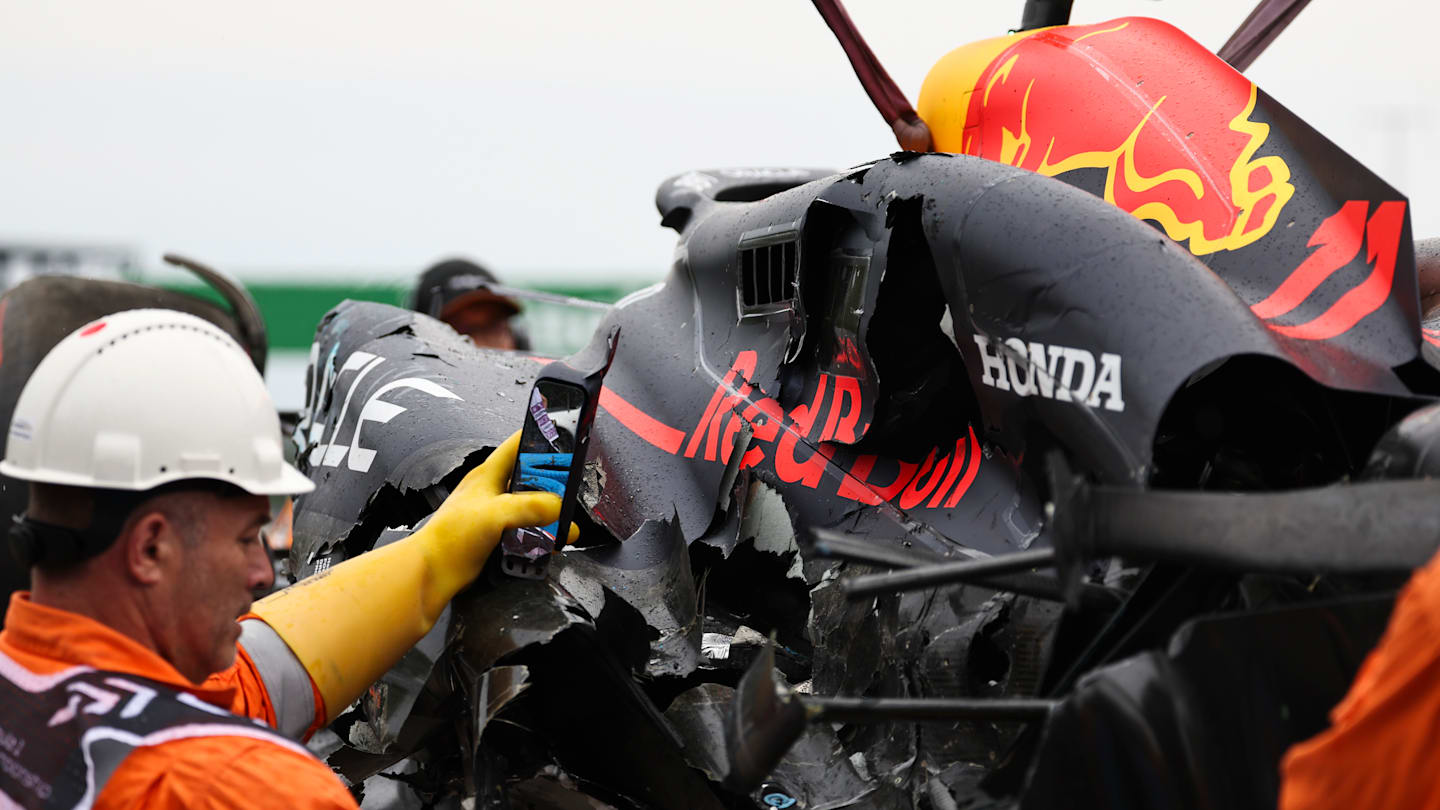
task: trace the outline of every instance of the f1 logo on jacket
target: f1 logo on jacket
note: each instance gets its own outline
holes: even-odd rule
[[[232,714],[191,695],[136,676],[77,667],[47,675],[35,674],[0,652],[0,706],[5,707],[0,726],[0,808],[90,808],[111,777],[134,749],[190,738],[223,736],[262,739],[308,757],[306,750],[256,720]]]
[[[83,682],[75,682],[67,685],[66,690],[72,693],[66,706],[56,711],[47,724],[51,728],[72,721],[78,713],[106,715],[118,705],[123,695]],[[138,716],[156,695],[156,690],[119,678],[105,678],[105,684],[131,694],[119,716],[126,719]]]

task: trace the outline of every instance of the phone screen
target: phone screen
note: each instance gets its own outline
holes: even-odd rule
[[[542,378],[532,388],[511,485],[511,491],[548,491],[565,498],[577,445],[577,437],[588,394],[583,387],[570,383]],[[516,569],[531,566],[543,567],[545,558],[563,541],[557,539],[560,524],[568,525],[568,516],[562,508],[561,520],[548,526],[520,529],[507,533],[501,543],[507,571],[526,576]]]
[[[575,449],[575,434],[587,395],[584,389],[570,384],[541,378],[532,389],[525,427],[522,431],[520,453],[573,453]]]

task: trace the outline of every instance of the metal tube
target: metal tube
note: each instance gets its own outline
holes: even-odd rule
[[[1083,511],[1074,538],[1056,537],[1055,543],[1074,542],[1074,553],[1084,558],[1116,556],[1176,562],[1235,570],[1293,573],[1405,571],[1423,565],[1440,547],[1440,481],[1406,480],[1369,482],[1265,494],[1164,492],[1092,487],[1075,506]]]
[[[1310,0],[1262,0],[1219,50],[1216,54],[1238,71],[1244,72],[1266,48],[1294,19]]]
[[[812,529],[811,534],[813,540],[812,551],[819,556],[895,568],[913,568],[945,562],[944,558],[926,552],[884,545],[874,540],[851,537],[838,531],[827,529]]]
[[[982,559],[938,564],[891,573],[854,577],[841,582],[848,597],[854,599],[879,594],[921,589],[941,585],[960,583],[978,584],[993,579],[997,575],[1019,572],[1039,567],[1053,566],[1056,562],[1054,549],[1047,548]]]
[[[912,569],[944,563],[944,559],[921,551],[883,546],[874,541],[849,536],[841,532],[827,529],[813,529],[811,551],[818,556],[901,569]],[[1054,602],[1065,602],[1066,598],[1062,584],[1056,576],[1041,573],[1021,572],[990,577],[968,583],[977,586]],[[1083,605],[1110,609],[1121,601],[1122,595],[1104,586],[1082,581],[1079,585],[1079,599]]]
[[[805,697],[804,702],[813,720],[860,723],[900,720],[951,722],[963,720],[980,721],[1034,721],[1046,719],[1058,704],[1057,700],[1022,698],[985,699],[955,698],[876,698],[854,697]]]
[[[510,298],[535,301],[579,308],[583,308],[607,312],[613,308],[614,304],[536,290],[512,287],[494,283],[487,283],[483,287],[494,294]]]

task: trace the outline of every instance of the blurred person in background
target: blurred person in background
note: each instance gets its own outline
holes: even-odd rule
[[[412,294],[411,309],[444,321],[459,333],[468,336],[477,347],[509,350],[529,350],[529,341],[513,319],[521,311],[518,303],[491,290],[499,281],[488,269],[466,259],[452,258],[434,264],[422,273]]]

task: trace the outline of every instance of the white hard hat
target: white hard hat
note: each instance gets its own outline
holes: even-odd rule
[[[315,489],[313,483],[284,460],[278,417],[263,381],[243,349],[215,325],[192,315],[167,310],[141,309],[105,316],[68,335],[44,357],[22,390],[11,421],[1,473],[21,480],[93,488],[142,491],[179,480],[208,479],[230,483],[256,495],[301,494]]]

